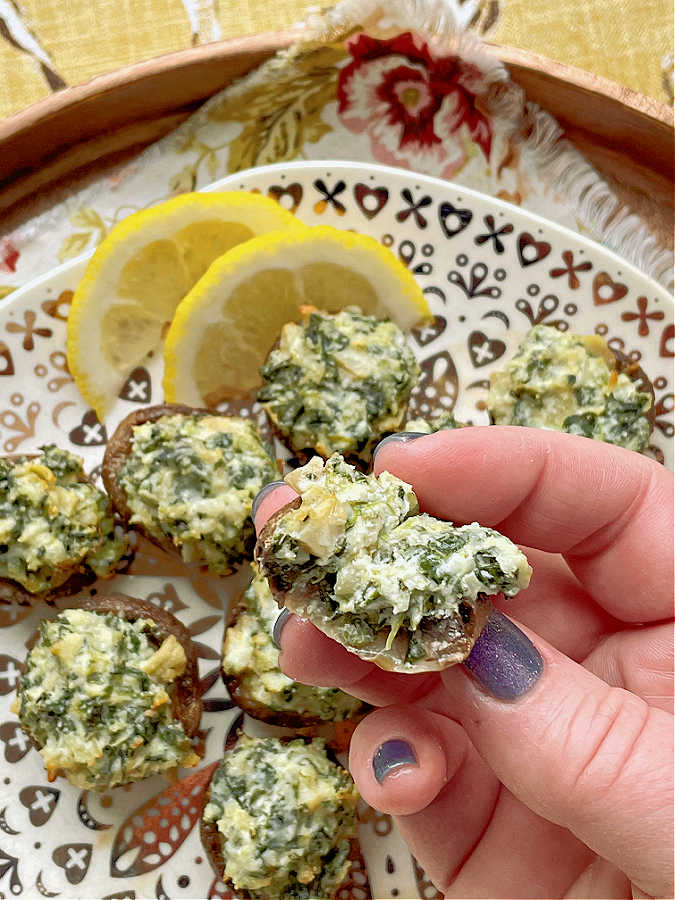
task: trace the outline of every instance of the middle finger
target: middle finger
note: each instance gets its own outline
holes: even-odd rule
[[[375,706],[385,706],[394,703],[411,703],[419,700],[438,681],[436,673],[406,674],[386,672],[374,664],[360,659],[307,621],[291,614],[284,625],[279,638],[281,649],[279,656],[279,666],[286,675],[296,681],[317,686],[336,687]]]
[[[509,600],[500,597],[496,605],[506,613],[518,619],[559,650],[577,661],[583,660],[604,637],[616,629],[616,621],[592,601],[558,555],[527,550],[533,563],[534,573],[530,587],[516,598]],[[297,681],[320,686],[337,687],[376,706],[419,700],[436,681],[435,674],[410,675],[386,672],[373,664],[360,659],[306,621],[295,616],[289,616],[279,636],[281,648],[279,664],[285,674]]]

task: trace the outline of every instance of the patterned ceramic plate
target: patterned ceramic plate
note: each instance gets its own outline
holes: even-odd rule
[[[417,412],[455,408],[458,418],[484,424],[487,379],[492,367],[510,356],[526,331],[540,321],[582,333],[598,333],[638,363],[655,384],[656,424],[650,454],[672,466],[673,358],[675,351],[672,299],[654,282],[596,244],[512,206],[452,184],[405,171],[357,164],[317,162],[269,166],[227,178],[212,188],[256,190],[273,197],[309,224],[329,224],[371,234],[392,249],[421,282],[434,316],[433,324],[413,335],[412,342],[423,366],[423,379],[413,401]],[[222,582],[188,575],[182,566],[143,542],[128,574],[91,590],[118,590],[150,599],[178,614],[196,639],[200,655],[207,751],[204,765],[171,788],[159,777],[100,795],[80,791],[61,781],[48,785],[38,754],[32,750],[9,709],[21,660],[43,610],[0,606],[0,751],[4,756],[0,786],[0,896],[174,898],[223,896],[199,844],[198,817],[205,788],[228,731],[241,724],[218,675],[224,605],[247,581],[246,571]],[[88,470],[97,472],[107,437],[119,419],[131,410],[161,400],[161,363],[151,359],[132,373],[109,420],[102,426],[84,405],[68,373],[65,355],[65,323],[73,291],[87,261],[81,257],[13,294],[0,307],[0,453],[31,451],[46,442],[55,442],[84,456]],[[390,819],[365,810],[361,833],[374,898],[436,896],[392,829]],[[355,871],[347,895],[359,898],[363,872]],[[255,733],[263,727],[249,721],[247,729]]]

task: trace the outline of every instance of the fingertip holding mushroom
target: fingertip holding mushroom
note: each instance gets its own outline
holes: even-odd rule
[[[364,475],[335,454],[325,463],[317,457],[285,478],[299,496],[271,516],[259,535],[255,558],[280,606],[304,618],[358,656],[387,670],[402,672],[436,671],[466,659],[492,610],[490,597],[502,593],[511,597],[528,584],[531,570],[523,553],[502,534],[474,523],[458,527],[421,513],[412,487],[386,471],[376,475]]]

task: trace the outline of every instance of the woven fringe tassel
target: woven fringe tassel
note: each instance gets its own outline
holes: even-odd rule
[[[645,222],[618,198],[607,181],[563,135],[563,131],[551,115],[534,104],[527,101],[522,89],[511,83],[499,92],[496,101],[490,104],[490,113],[501,126],[511,130],[511,138],[519,147],[522,157],[556,196],[560,198],[581,223],[609,248],[672,291],[674,287],[672,250],[662,246]]]
[[[484,50],[476,37],[460,30],[451,3],[446,0],[344,0],[325,12],[310,11],[305,23],[310,40],[331,41],[342,40],[355,29],[362,29],[375,37],[385,38],[411,29],[423,36],[437,55],[454,53],[477,64],[490,84],[488,91],[490,112],[496,123],[502,128],[541,181],[564,203],[581,224],[609,248],[672,291],[674,284],[672,249],[663,246],[642,218],[619,199],[609,183],[563,135],[563,131],[551,115],[526,99],[522,89],[510,81],[505,66]]]

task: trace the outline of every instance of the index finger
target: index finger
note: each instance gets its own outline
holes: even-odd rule
[[[280,647],[279,666],[287,676],[302,683],[318,686],[340,687],[348,693],[374,705],[387,705],[392,702],[392,698],[400,698],[404,687],[408,695],[414,693],[418,676],[402,676],[386,672],[350,653],[340,644],[321,632],[309,622],[291,614],[281,619],[281,613],[274,630],[275,640]],[[272,515],[293,500],[297,495],[293,489],[281,482],[273,482],[263,488],[255,499],[251,513],[258,534]],[[283,622],[283,639],[278,625]]]
[[[499,530],[515,542],[550,552],[562,553],[572,570],[596,601],[617,618],[632,622],[653,621],[673,616],[673,478],[665,468],[637,453],[582,437],[542,430],[511,426],[492,426],[443,431],[413,440],[389,439],[378,447],[374,468],[377,473],[386,469],[413,486],[422,510],[436,517],[462,523],[476,521]]]
[[[282,481],[274,481],[264,486],[255,498],[252,506],[251,515],[258,535],[269,518],[277,511],[297,497],[297,493]]]

